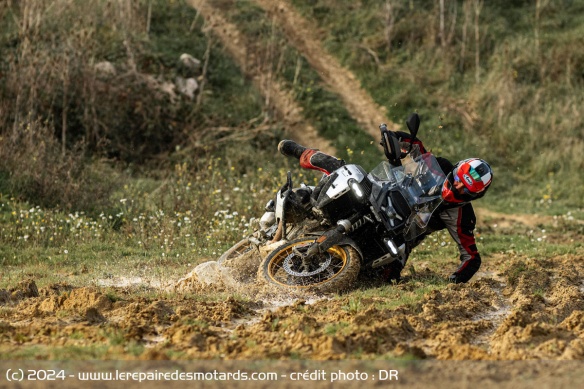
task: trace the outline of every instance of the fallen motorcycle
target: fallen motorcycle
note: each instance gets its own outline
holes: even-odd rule
[[[380,126],[382,146],[387,159],[368,173],[357,164],[344,165],[322,178],[316,186],[301,185],[294,188],[290,173],[274,199],[270,200],[255,232],[229,249],[218,259],[218,263],[237,268],[237,259],[252,251],[259,253],[257,278],[281,288],[325,292],[337,292],[352,287],[360,272],[393,267],[402,268],[416,239],[425,232],[431,215],[442,202],[441,189],[446,177],[434,156],[429,153],[422,154],[415,145],[405,152],[401,149],[397,136],[383,124]],[[413,113],[406,123],[412,139],[416,138],[420,122],[418,115]]]

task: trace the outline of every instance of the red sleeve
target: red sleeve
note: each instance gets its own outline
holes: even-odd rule
[[[396,133],[401,144],[402,143],[418,145],[420,149],[420,152],[423,154],[427,152],[421,140],[416,137],[412,142],[411,134],[401,131],[396,131]],[[404,151],[408,151],[406,150],[401,150]]]

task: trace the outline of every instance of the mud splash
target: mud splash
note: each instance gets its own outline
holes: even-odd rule
[[[271,309],[290,304],[299,299],[306,301],[317,301],[325,296],[309,291],[284,291],[265,282],[258,271],[263,258],[258,250],[252,250],[244,254],[223,262],[209,261],[196,266],[188,275],[174,284],[172,288],[177,291],[220,291],[233,294],[237,294],[256,301],[261,301],[267,306],[262,309]]]

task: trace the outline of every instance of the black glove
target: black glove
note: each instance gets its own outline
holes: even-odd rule
[[[456,283],[465,283],[469,281],[472,277],[479,269],[481,265],[481,257],[477,254],[474,259],[470,259],[462,262],[458,269],[449,277],[449,282]]]

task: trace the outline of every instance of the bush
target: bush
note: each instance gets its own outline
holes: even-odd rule
[[[201,28],[204,21],[186,1],[109,1],[93,0],[72,2],[64,0],[43,2],[31,1],[0,3],[0,150],[4,163],[1,169],[3,191],[38,204],[73,208],[86,207],[94,209],[104,206],[115,182],[109,167],[96,161],[103,159],[124,163],[140,169],[152,162],[165,161],[177,150],[214,149],[233,133],[248,135],[261,133],[268,126],[258,119],[262,113],[262,100],[234,64]],[[179,93],[175,87],[176,79],[192,77],[205,84],[204,92],[192,99]],[[207,74],[181,66],[179,56],[185,52],[203,61],[208,58]],[[196,159],[198,154],[194,152],[185,157]]]
[[[53,135],[51,128],[36,121],[27,123],[8,136],[3,136],[0,142],[0,160],[4,161],[0,169],[0,192],[5,193],[14,193],[33,204],[45,207],[56,207],[68,210],[82,210],[88,213],[99,212],[111,207],[110,197],[116,187],[120,184],[119,175],[102,162],[96,161],[88,163],[83,157],[82,149],[70,150],[62,148]]]

